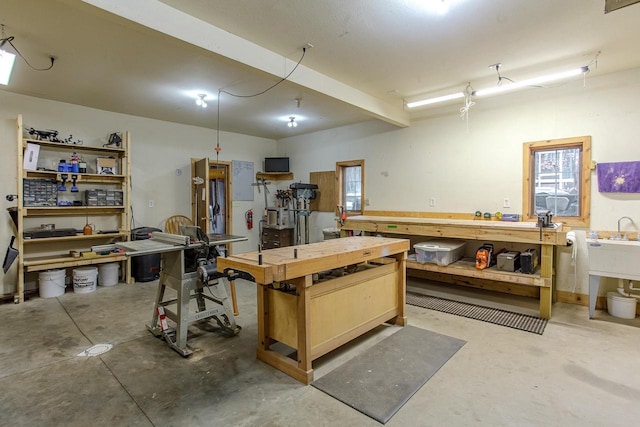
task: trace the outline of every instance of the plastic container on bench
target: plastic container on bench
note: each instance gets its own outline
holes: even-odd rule
[[[442,239],[438,240],[433,240],[415,244],[414,247],[416,253],[417,261],[421,263],[434,263],[441,266],[445,266],[454,262],[463,257],[464,253],[464,249],[466,242],[452,239]]]

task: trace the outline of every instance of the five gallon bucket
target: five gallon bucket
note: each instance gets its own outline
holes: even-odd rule
[[[65,283],[65,269],[53,270],[43,271],[39,273],[39,295],[43,298],[52,298],[64,295],[66,286]]]
[[[636,316],[636,308],[637,302],[636,298],[623,296],[616,292],[607,292],[607,308],[610,315],[621,318],[628,319],[634,319]]]
[[[95,291],[97,282],[98,268],[96,267],[84,267],[80,268],[73,269],[73,287],[75,293],[89,293]]]
[[[106,264],[101,264],[98,268],[98,284],[101,286],[113,286],[118,284],[119,278],[119,263],[108,263]]]

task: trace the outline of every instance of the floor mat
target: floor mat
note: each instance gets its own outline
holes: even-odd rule
[[[473,304],[450,300],[432,296],[407,292],[406,300],[407,304],[482,321],[542,335],[547,324],[548,320],[534,316]]]
[[[397,332],[376,344],[367,351],[355,357],[312,383],[313,386],[383,424],[387,422],[466,342],[462,340],[411,326],[405,326]]]

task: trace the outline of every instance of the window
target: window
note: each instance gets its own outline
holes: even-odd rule
[[[336,165],[338,203],[337,204],[344,207],[347,214],[363,214],[364,180],[364,160],[353,160],[351,161],[337,162]]]
[[[525,143],[523,157],[523,211],[526,220],[533,220],[537,219],[536,211],[550,211],[554,216],[554,222],[561,222],[568,225],[588,227],[589,223],[590,207],[590,194],[591,140],[589,136]]]

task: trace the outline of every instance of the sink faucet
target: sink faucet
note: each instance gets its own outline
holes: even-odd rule
[[[624,219],[628,219],[631,223],[635,225],[634,220],[627,216],[624,216],[620,218],[617,223],[617,238],[618,240],[622,239],[621,232],[621,221]]]

